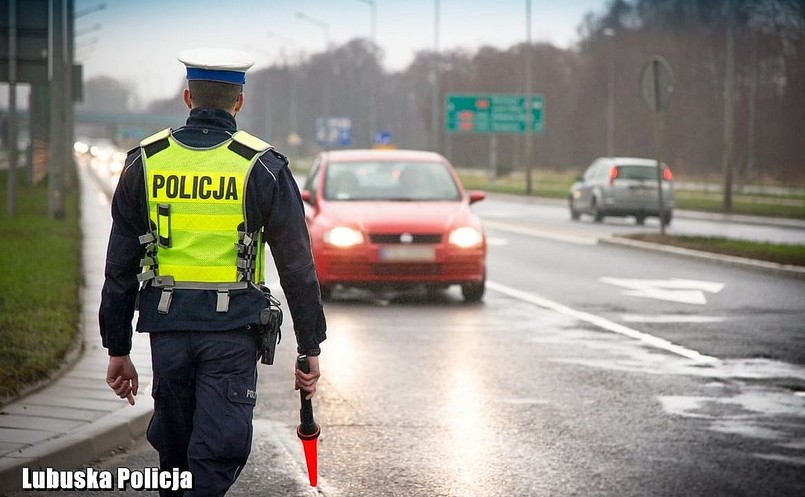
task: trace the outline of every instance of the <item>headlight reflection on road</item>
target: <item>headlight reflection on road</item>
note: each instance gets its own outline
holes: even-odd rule
[[[355,335],[355,331],[360,325],[356,319],[345,313],[334,313],[328,316],[328,329],[337,330],[337,333],[330,333],[325,344],[327,353],[322,355],[327,364],[322,366],[326,369],[325,374],[328,379],[346,391],[351,391],[357,376],[363,374],[362,370],[356,366],[365,352],[361,342]]]
[[[447,367],[445,371],[446,383],[444,394],[444,420],[448,423],[445,442],[451,481],[467,487],[456,489],[459,495],[473,495],[488,475],[488,454],[490,431],[486,405],[490,400],[484,386],[484,375],[487,368],[485,362],[483,332],[479,328],[476,312],[468,310],[451,316],[451,327],[458,335],[454,338],[463,344],[446,357]]]
[[[486,435],[482,412],[483,408],[479,384],[475,371],[469,366],[454,370],[447,396],[448,419],[450,434],[449,446],[447,451],[451,461],[449,465],[455,481],[467,486],[466,490],[471,494],[478,480],[482,478],[484,457],[482,449]]]

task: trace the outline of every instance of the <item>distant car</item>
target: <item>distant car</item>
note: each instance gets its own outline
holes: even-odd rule
[[[302,192],[315,262],[323,298],[328,299],[336,286],[375,288],[423,285],[432,289],[442,289],[454,284],[460,285],[464,300],[471,302],[481,301],[485,290],[487,245],[485,233],[479,219],[470,209],[470,204],[485,199],[485,193],[480,191],[465,192],[452,165],[443,156],[431,152],[404,150],[340,150],[320,153],[315,159]]]
[[[597,158],[577,180],[571,187],[569,197],[569,207],[571,219],[578,220],[582,214],[590,214],[596,222],[601,222],[605,216],[634,216],[638,224],[643,224],[648,216],[659,217],[658,198],[657,164],[656,160],[624,157]],[[674,201],[673,178],[670,168],[663,162],[661,171],[662,183],[663,210],[666,224],[670,224],[673,216]]]

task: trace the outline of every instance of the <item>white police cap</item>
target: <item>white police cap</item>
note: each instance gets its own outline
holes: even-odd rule
[[[247,54],[238,50],[219,48],[198,48],[181,51],[177,56],[178,60],[187,66],[187,80],[200,80],[213,81],[241,85],[245,84],[245,73],[255,62],[253,58]]]

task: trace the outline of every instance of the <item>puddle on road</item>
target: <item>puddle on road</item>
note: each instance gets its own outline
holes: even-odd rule
[[[711,431],[769,442],[769,453],[754,453],[754,457],[805,466],[805,396],[799,394],[805,388],[805,367],[768,359],[730,359],[704,363],[667,354],[613,334],[575,327],[569,327],[558,332],[536,336],[531,340],[541,343],[565,344],[567,350],[582,347],[596,351],[595,356],[555,358],[555,361],[608,370],[644,374],[698,377],[711,380],[703,385],[712,395],[664,395],[656,397],[666,413],[675,416],[702,420]]]
[[[674,415],[711,421],[709,426],[715,431],[761,439],[781,441],[786,448],[799,450],[805,448],[802,425],[781,423],[773,424],[772,420],[800,418],[805,418],[805,401],[784,390],[772,390],[766,387],[743,385],[740,392],[722,397],[690,396],[664,396],[658,397],[665,411]],[[796,438],[798,431],[801,438]]]

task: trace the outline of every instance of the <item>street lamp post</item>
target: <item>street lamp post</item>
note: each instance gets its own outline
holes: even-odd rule
[[[615,124],[614,119],[614,81],[615,77],[614,62],[614,50],[615,30],[611,28],[605,28],[602,33],[610,39],[609,44],[608,79],[607,125],[607,153],[609,157],[614,157],[614,128]]]
[[[283,62],[288,70],[290,80],[289,89],[290,96],[289,103],[289,133],[287,138],[289,146],[293,146],[297,151],[299,144],[299,136],[297,112],[297,95],[296,70],[289,68],[288,61],[283,48],[281,55]],[[296,62],[301,63],[303,53],[300,46],[296,42],[289,38],[274,32],[270,31],[266,34],[270,37],[280,39],[286,44],[295,47],[299,52],[299,57]]]
[[[531,25],[531,0],[526,0],[526,36],[525,59],[525,78],[524,83],[525,89],[524,93],[526,110],[525,131],[525,165],[526,195],[532,194],[532,174],[533,146],[531,95],[532,93],[532,60]]]
[[[433,43],[434,47],[434,51],[432,63],[432,72],[431,76],[432,82],[431,126],[431,149],[438,152],[439,120],[439,111],[441,107],[439,104],[439,15],[439,0],[434,0],[434,38]]]
[[[327,70],[323,80],[323,115],[328,116],[330,111],[329,108],[329,81],[331,76],[330,71],[330,63],[328,54],[330,46],[329,28],[329,24],[316,18],[310,16],[302,12],[297,12],[296,17],[314,25],[323,30],[325,45],[325,53],[324,62]]]
[[[370,83],[371,89],[371,93],[369,101],[369,141],[370,147],[373,142],[373,136],[377,128],[377,119],[376,115],[377,103],[377,90],[378,84],[377,77],[373,77]],[[357,0],[370,6],[371,14],[370,30],[371,48],[373,59],[374,61],[376,54],[376,32],[377,10],[375,0]]]
[[[264,69],[264,74],[262,78],[258,80],[262,83],[262,93],[261,97],[262,107],[262,112],[255,106],[253,107],[254,111],[252,119],[252,124],[257,130],[259,125],[262,125],[262,132],[265,138],[271,142],[277,143],[273,138],[272,133],[271,117],[272,113],[272,99],[271,95],[272,91],[271,78],[270,74],[272,66],[269,62],[271,57],[265,47],[257,44],[250,44],[243,46],[248,52],[259,54],[259,58],[255,68],[261,67],[262,61],[266,61],[266,65]]]

